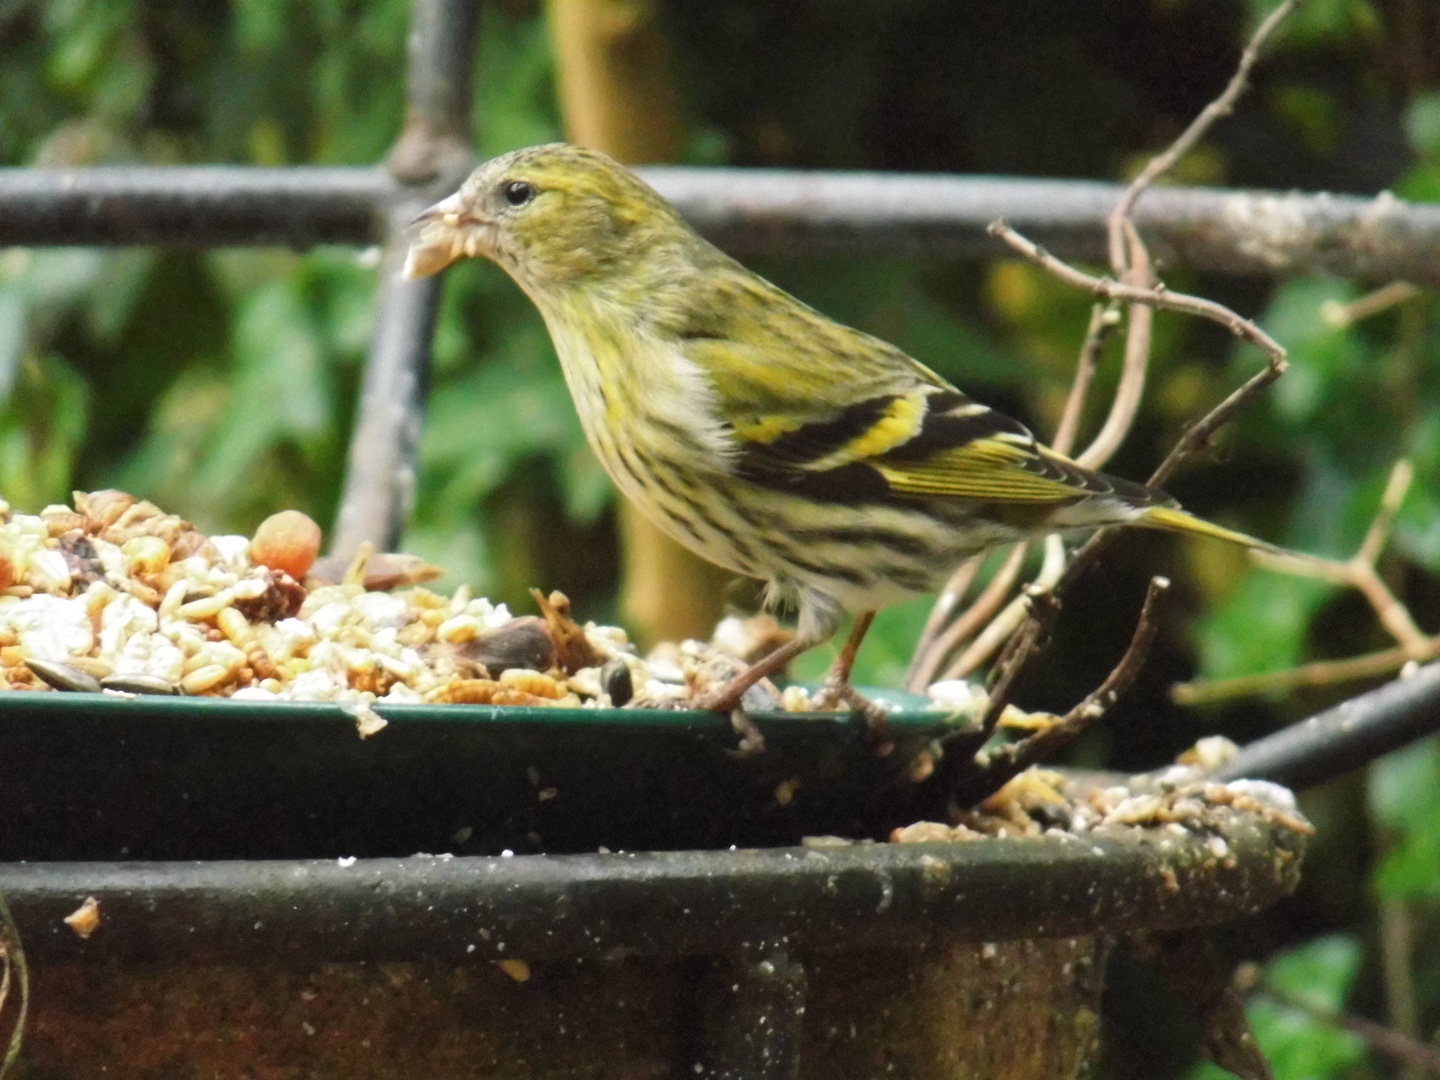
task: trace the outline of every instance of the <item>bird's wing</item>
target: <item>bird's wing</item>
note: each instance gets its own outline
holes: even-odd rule
[[[703,372],[714,391],[721,422],[731,431],[735,449],[727,465],[737,474],[766,485],[829,500],[948,497],[989,502],[1062,505],[1093,496],[1115,496],[1135,506],[1152,501],[1145,488],[1094,473],[1039,444],[1023,424],[970,399],[933,372],[892,345],[824,317],[763,280],[748,275],[704,282],[715,294],[666,330],[682,343],[685,359]]]
[[[741,449],[736,461],[737,472],[760,482],[822,497],[897,496],[955,498],[999,503],[1066,504],[1091,496],[1117,496],[1136,505],[1149,501],[1145,489],[1091,472],[1043,446],[1021,423],[970,399],[953,388],[927,385],[906,391],[871,396],[817,419],[804,420],[785,412],[734,418],[731,426]]]

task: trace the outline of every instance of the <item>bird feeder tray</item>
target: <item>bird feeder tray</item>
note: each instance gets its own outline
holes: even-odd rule
[[[0,881],[28,955],[32,996],[20,1077],[470,1078],[785,1077],[1035,1078],[1079,1075],[1095,1057],[1105,957],[1117,936],[1206,926],[1264,908],[1296,885],[1303,838],[1262,815],[1220,806],[1206,833],[1130,826],[961,843],[877,844],[891,826],[916,820],[930,795],[911,769],[917,752],[953,728],[943,712],[902,708],[893,716],[883,756],[861,723],[834,716],[758,715],[766,752],[742,757],[726,718],[687,711],[381,706],[387,727],[362,741],[351,716],[333,705],[11,692],[0,696]],[[93,897],[99,922],[85,938],[64,920]]]

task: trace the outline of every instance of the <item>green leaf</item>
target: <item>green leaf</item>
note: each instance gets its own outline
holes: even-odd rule
[[[1337,327],[1327,322],[1322,314],[1331,305],[1349,303],[1358,297],[1360,291],[1352,283],[1322,278],[1298,278],[1285,283],[1278,290],[1263,318],[1264,328],[1288,350],[1291,368],[1274,386],[1267,397],[1283,420],[1298,427],[1306,424],[1343,388],[1346,378],[1364,370],[1366,353],[1354,326]],[[1250,350],[1242,350],[1248,364],[1254,355]]]
[[[218,500],[237,487],[259,458],[283,441],[318,435],[329,422],[332,404],[323,368],[323,356],[311,318],[291,280],[276,280],[258,289],[238,305],[233,341],[235,374],[230,406],[225,413],[199,476],[199,486]]]
[[[1227,598],[1200,623],[1197,633],[1202,671],[1207,678],[1218,679],[1284,669],[1298,665],[1303,658],[1310,621],[1334,588],[1312,579],[1287,576],[1253,568]]]
[[[1440,91],[1433,90],[1418,94],[1412,99],[1405,113],[1404,122],[1406,134],[1411,145],[1417,154],[1435,159],[1440,159]]]
[[[21,358],[27,342],[27,312],[20,290],[12,284],[0,285],[0,408],[8,401],[15,381]]]
[[[1351,936],[1338,934],[1320,938],[1282,954],[1271,961],[1266,968],[1267,981],[1283,993],[1304,1003],[1314,1009],[1333,1013],[1341,1009],[1363,959],[1362,946]]]
[[[1319,46],[1375,37],[1383,31],[1383,21],[1370,0],[1306,0],[1298,9],[1290,14],[1272,41],[1272,48],[1282,49],[1288,46],[1306,47]],[[1251,0],[1254,25],[1278,6],[1281,0]]]
[[[17,508],[36,512],[48,503],[66,500],[72,488],[74,468],[88,425],[89,393],[83,378],[61,359],[54,357],[31,358],[23,365],[10,401],[0,413],[0,491]]]
[[[1332,1014],[1341,1009],[1361,963],[1362,951],[1356,940],[1343,934],[1318,939],[1273,959],[1266,967],[1266,980],[1284,995],[1304,1003],[1306,1008],[1285,1003],[1260,991],[1247,1004],[1247,1014],[1257,1039],[1278,1080],[1328,1080],[1339,1077],[1365,1059],[1366,1047],[1359,1037],[1334,1025],[1315,1013]],[[1188,1080],[1221,1080],[1231,1075],[1208,1062],[1192,1071]]]
[[[1387,834],[1387,844],[1371,879],[1377,895],[1389,899],[1440,898],[1440,740],[1432,737],[1373,761],[1368,772],[1368,796],[1371,813]]]

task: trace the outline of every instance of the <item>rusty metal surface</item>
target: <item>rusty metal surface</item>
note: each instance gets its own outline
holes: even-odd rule
[[[733,1036],[750,1020],[757,1030],[739,1053],[708,1031],[703,1019],[710,986],[736,974],[730,963],[645,961],[510,965],[510,974],[487,962],[288,966],[257,956],[248,964],[43,965],[36,973],[36,1009],[19,1075],[24,1080],[78,1080],[99,1077],[193,1080],[240,1076],[264,1080],[453,1080],[492,1077],[517,1080],[644,1080],[685,1076],[711,1080],[812,1080],[900,1076],[913,1080],[1052,1080],[1077,1074],[1094,1053],[1106,945],[1086,939],[985,944],[951,942],[925,953],[891,950],[805,958],[804,1003],[792,993],[752,995],[749,980],[732,983]],[[764,1033],[779,1026],[795,1045],[766,1041]],[[793,1015],[776,1019],[767,1008],[788,1005]]]

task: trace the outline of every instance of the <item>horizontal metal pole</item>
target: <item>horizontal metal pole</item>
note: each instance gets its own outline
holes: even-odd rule
[[[344,167],[265,168],[238,166],[106,166],[82,169],[0,169],[0,245],[119,245],[214,246],[279,245],[303,248],[322,243],[377,243],[384,233],[383,209],[401,186],[380,169]]]
[[[793,951],[927,946],[937,931],[975,941],[1125,932],[1207,925],[1266,907],[1297,883],[1302,837],[1236,811],[1217,815],[1217,828],[1236,858],[1216,861],[1205,837],[1117,826],[1088,834],[961,843],[622,854],[309,861],[0,864],[0,884],[32,959],[150,960],[155,959],[340,961],[437,958],[490,960],[724,954],[746,945],[781,945]],[[90,895],[99,901],[101,926],[85,941],[60,921]]]
[[[1242,778],[1267,779],[1301,789],[1334,779],[1380,756],[1440,730],[1440,661],[1423,666],[1410,678],[1393,681],[1244,746],[1236,756],[1213,773],[1214,779],[1225,781]]]
[[[1098,182],[952,175],[653,167],[639,170],[705,234],[735,253],[928,253],[970,258],[999,255],[1002,249],[983,230],[1000,218],[1066,258],[1102,259],[1105,217],[1120,196],[1120,186]],[[366,168],[102,167],[80,170],[0,169],[0,245],[161,243],[197,246],[274,243],[302,246],[323,242],[373,243],[383,235],[382,211],[399,186],[382,172]],[[1394,198],[1160,187],[1141,197],[1135,219],[1165,260],[1206,270],[1247,275],[1322,272],[1380,280],[1399,278],[1440,284],[1440,206],[1404,203]]]
[[[1106,219],[1123,192],[1122,186],[1102,182],[971,176],[721,169],[651,168],[640,171],[700,229],[735,250],[929,252],[976,258],[1002,254],[999,244],[984,231],[991,222],[1001,219],[1065,258],[1104,260]],[[1135,220],[1162,258],[1206,270],[1248,275],[1323,271],[1350,276],[1440,281],[1440,206],[1406,204],[1386,195],[1376,199],[1334,195],[1188,188],[1155,188],[1137,203]]]

